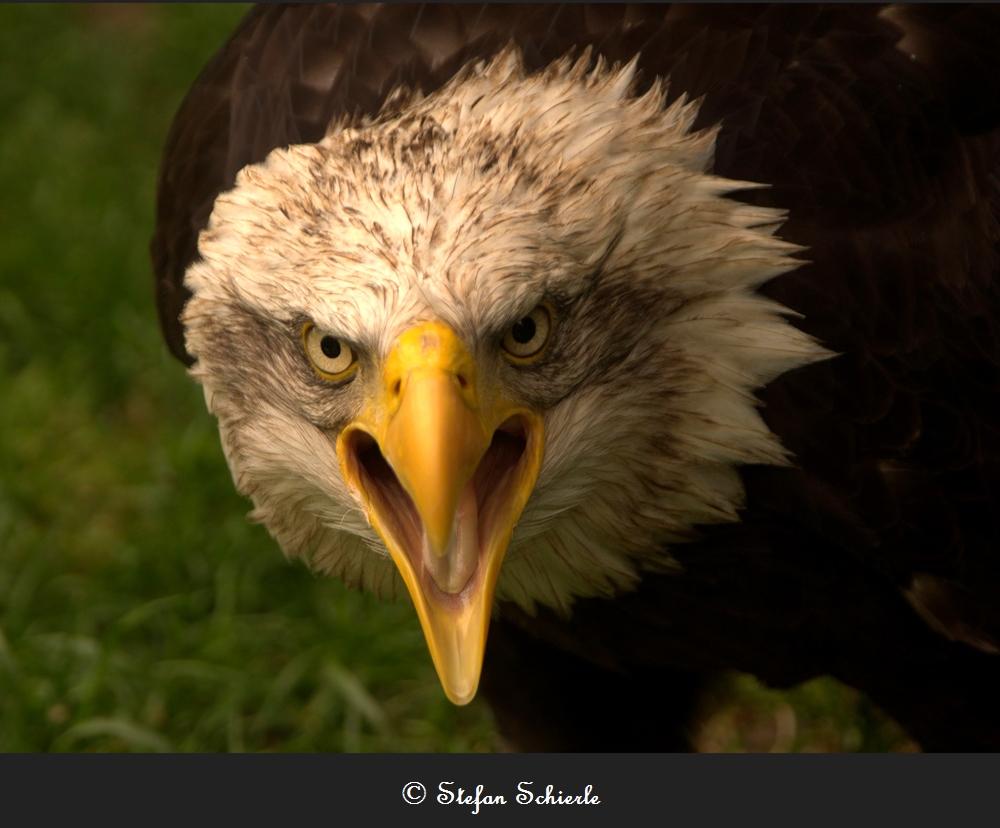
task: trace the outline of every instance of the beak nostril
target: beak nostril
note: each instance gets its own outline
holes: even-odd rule
[[[400,393],[401,389],[401,380],[397,379],[392,387],[392,393],[393,397],[398,397]]]
[[[462,390],[466,389],[468,385],[466,378],[461,374],[455,374],[459,385]]]

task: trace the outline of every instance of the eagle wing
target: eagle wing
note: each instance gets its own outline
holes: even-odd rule
[[[669,102],[682,94],[703,100],[695,128],[719,125],[713,172],[726,178],[767,184],[739,198],[789,211],[779,235],[806,248],[804,265],[762,288],[797,315],[792,321],[840,356],[782,375],[761,392],[764,419],[794,456],[794,468],[744,467],[748,503],[740,523],[706,528],[700,541],[673,549],[684,575],[648,572],[637,591],[613,600],[579,600],[571,619],[504,606],[491,634],[482,687],[506,732],[523,746],[589,748],[645,745],[659,730],[648,718],[627,724],[624,709],[685,706],[704,674],[737,667],[784,686],[827,672],[868,692],[928,747],[1000,745],[1000,719],[992,712],[1000,682],[1000,300],[997,276],[1000,203],[1000,11],[985,6],[502,6],[264,6],[253,10],[195,82],[169,133],[159,180],[157,224],[152,249],[161,322],[171,352],[190,365],[178,316],[189,295],[182,283],[217,195],[232,186],[237,172],[282,145],[319,141],[332,121],[373,115],[399,84],[431,93],[470,60],[489,58],[513,40],[531,71],[588,45],[614,63],[639,55],[640,93],[658,76],[670,77]],[[579,716],[594,720],[596,704],[619,711],[581,736]]]

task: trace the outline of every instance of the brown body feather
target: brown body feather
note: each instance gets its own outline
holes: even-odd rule
[[[713,172],[730,179],[768,183],[770,188],[740,193],[741,200],[790,211],[779,236],[807,248],[808,263],[761,289],[800,315],[793,323],[841,356],[784,374],[761,392],[764,420],[795,457],[796,468],[743,467],[748,503],[740,523],[705,528],[702,541],[675,547],[683,574],[647,574],[637,591],[611,600],[581,599],[568,620],[542,608],[536,618],[505,604],[491,632],[482,686],[511,742],[527,749],[662,749],[682,746],[683,721],[703,676],[736,668],[783,687],[826,672],[867,692],[929,749],[1000,748],[1000,365],[1000,287],[997,276],[1000,203],[1000,11],[990,6],[511,6],[279,6],[255,8],[198,79],[170,131],[159,182],[158,222],[152,248],[162,326],[172,353],[190,365],[178,316],[189,294],[181,283],[218,194],[232,186],[237,172],[280,146],[319,141],[333,119],[374,113],[400,83],[430,93],[471,59],[492,56],[513,39],[531,71],[588,45],[612,62],[639,58],[641,94],[656,76],[670,77],[669,100],[705,96],[695,128],[721,123]]]

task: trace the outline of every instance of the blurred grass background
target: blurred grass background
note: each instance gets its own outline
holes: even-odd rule
[[[410,605],[383,605],[286,562],[265,530],[246,521],[249,504],[236,495],[200,391],[164,349],[156,320],[148,255],[159,154],[173,113],[197,73],[248,8],[243,5],[0,5],[0,751],[486,751],[499,749],[488,709],[480,702],[455,709],[441,691]],[[735,676],[708,700],[696,743],[701,750],[907,750],[915,745],[863,697],[827,678],[783,694],[768,690],[747,676]]]

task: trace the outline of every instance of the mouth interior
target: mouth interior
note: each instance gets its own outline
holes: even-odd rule
[[[422,521],[414,503],[401,484],[373,438],[361,430],[350,433],[347,447],[351,463],[357,471],[357,478],[381,520],[382,527],[407,554],[425,590],[443,604],[461,606],[472,593],[484,570],[483,562],[491,551],[492,541],[508,520],[517,482],[523,474],[528,436],[526,421],[516,414],[500,425],[493,434],[490,445],[463,491],[454,528],[451,549],[444,558],[452,559],[463,554],[455,539],[464,528],[478,526],[474,547],[469,549],[476,559],[457,562],[460,574],[454,572],[455,561],[438,559],[429,549]]]

